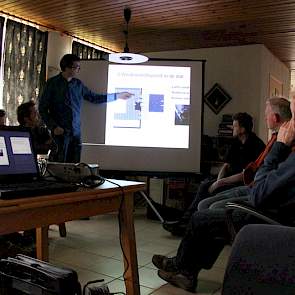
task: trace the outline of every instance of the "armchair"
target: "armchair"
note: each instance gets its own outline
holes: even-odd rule
[[[251,224],[243,227],[238,233],[232,246],[232,251],[227,265],[223,283],[222,295],[260,295],[264,294],[271,295],[286,295],[295,294],[295,228],[279,225]]]

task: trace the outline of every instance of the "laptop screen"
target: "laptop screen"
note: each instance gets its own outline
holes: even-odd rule
[[[19,127],[8,127],[4,126],[0,128],[0,178],[6,178],[12,181],[16,180],[11,176],[19,176],[25,178],[29,177],[33,178],[38,176],[38,168],[37,163],[33,149],[31,138],[30,130]]]

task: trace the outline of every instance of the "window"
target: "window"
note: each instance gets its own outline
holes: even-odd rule
[[[7,120],[9,125],[18,125],[16,113],[17,107],[22,103],[31,100],[36,100],[45,83],[46,73],[47,36],[47,32],[43,32],[31,26],[22,23],[7,19],[1,31],[4,35],[4,44],[1,68],[2,72],[3,90],[1,89],[2,98],[0,102],[0,108],[5,108],[7,115]]]

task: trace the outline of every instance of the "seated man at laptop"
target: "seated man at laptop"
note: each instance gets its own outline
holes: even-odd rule
[[[44,124],[42,124],[35,102],[31,100],[31,101],[23,103],[17,108],[17,118],[20,126],[27,127],[31,129],[32,141],[35,154],[46,154],[50,151],[56,152],[56,145],[53,140],[49,131]],[[30,236],[35,241],[35,230],[24,231],[25,236]]]
[[[17,109],[17,118],[20,126],[27,127],[31,128],[32,140],[33,140],[34,150],[36,154],[47,154],[49,150],[56,150],[56,146],[51,136],[50,131],[46,127],[46,126],[42,124],[37,110],[35,102],[31,100],[20,105]]]

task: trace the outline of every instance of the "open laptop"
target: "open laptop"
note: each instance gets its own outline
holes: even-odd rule
[[[51,181],[42,179],[40,175],[36,156],[33,149],[32,139],[30,129],[21,127],[9,126],[1,126],[0,129],[0,199],[9,199],[45,195],[67,192],[72,192],[77,190],[78,186],[74,184],[63,182]]]

